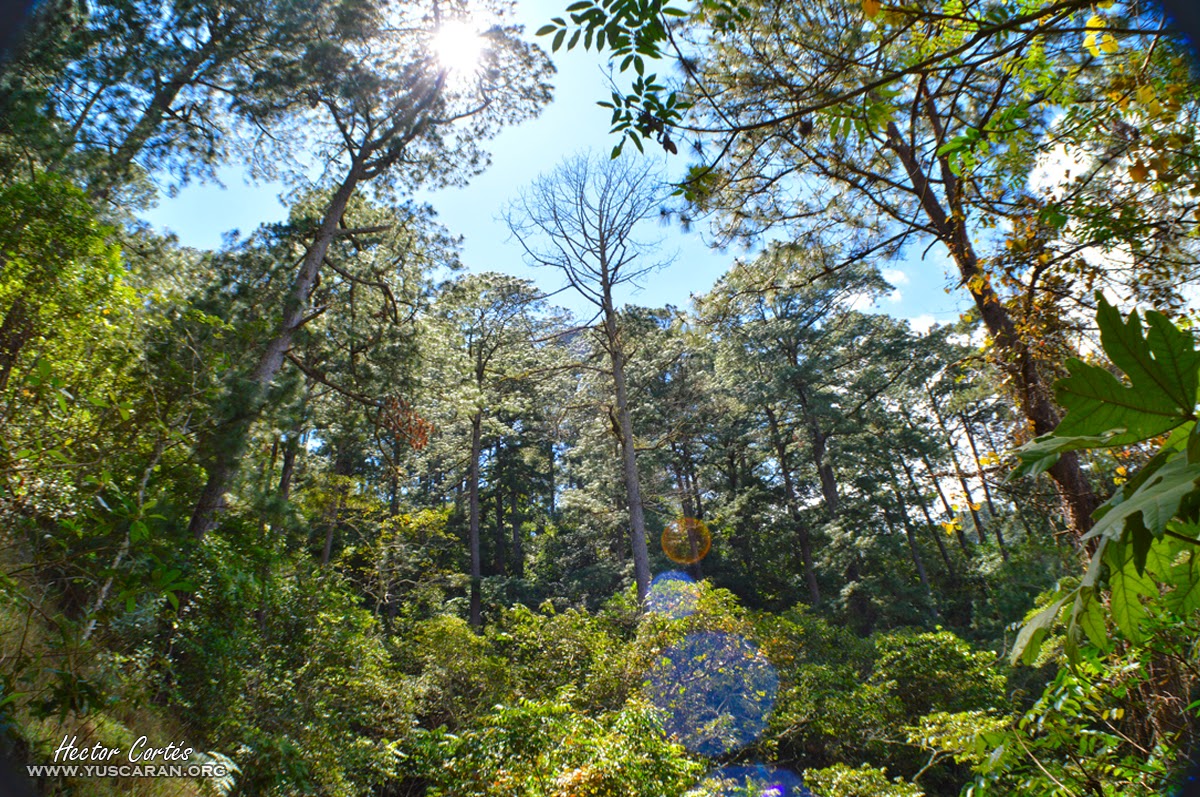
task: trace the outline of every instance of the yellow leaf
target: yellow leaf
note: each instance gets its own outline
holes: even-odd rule
[[[1143,104],[1148,104],[1155,100],[1155,92],[1153,87],[1148,85],[1144,85],[1137,88],[1136,95],[1138,101]]]
[[[1149,175],[1149,168],[1139,160],[1129,169],[1129,175],[1131,180],[1138,183],[1145,182]]]
[[[1109,33],[1103,33],[1100,38],[1100,49],[1106,53],[1115,53],[1119,50],[1119,46],[1114,36]]]
[[[1095,57],[1100,57],[1100,51],[1096,43],[1096,33],[1089,33],[1085,36],[1084,43],[1084,47]]]
[[[882,3],[881,0],[863,0],[863,10],[867,17],[875,17],[880,11],[882,7]]]
[[[1086,27],[1091,29],[1102,28],[1106,27],[1106,20],[1102,17],[1098,15],[1093,15],[1088,21]]]
[[[1099,0],[1095,4],[1097,8],[1102,9],[1107,9],[1111,8],[1114,4],[1115,0]]]

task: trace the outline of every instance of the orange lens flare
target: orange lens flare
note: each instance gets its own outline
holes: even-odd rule
[[[711,548],[711,533],[703,521],[695,518],[681,517],[666,525],[662,535],[662,548],[667,557],[680,564],[694,564],[704,558]]]

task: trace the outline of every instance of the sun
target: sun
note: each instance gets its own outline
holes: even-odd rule
[[[485,44],[483,38],[474,26],[464,21],[457,20],[444,23],[434,35],[432,43],[433,51],[443,68],[460,76],[472,74],[478,69]]]

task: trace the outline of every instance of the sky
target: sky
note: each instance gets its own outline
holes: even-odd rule
[[[552,55],[557,70],[554,101],[536,119],[504,130],[489,144],[493,164],[465,187],[417,193],[415,198],[436,208],[439,222],[463,239],[461,260],[471,271],[498,271],[532,279],[544,291],[553,292],[564,286],[556,271],[526,266],[522,251],[499,216],[503,205],[540,174],[554,169],[564,158],[589,149],[606,154],[617,141],[608,132],[609,112],[595,103],[608,95],[607,77],[598,54],[577,50]],[[279,184],[249,184],[244,167],[233,163],[219,171],[220,184],[195,184],[184,188],[142,216],[155,227],[173,231],[184,245],[208,249],[219,248],[224,234],[235,229],[246,235],[261,223],[282,220],[287,211],[279,199],[285,188]],[[672,265],[642,279],[640,289],[627,288],[617,301],[648,306],[688,306],[692,294],[702,294],[746,251],[716,251],[707,243],[702,223],[687,234],[673,224],[648,232],[662,240],[663,254],[678,253]],[[938,246],[922,262],[920,250],[910,251],[906,260],[880,266],[896,290],[870,310],[910,319],[921,332],[934,322],[953,323],[965,307],[965,291],[949,287],[945,250]],[[518,0],[516,17],[526,26],[527,36],[563,10],[568,0]],[[687,165],[683,159],[648,147],[646,156],[660,161],[672,176],[679,177]],[[555,295],[553,302],[587,318],[592,308],[569,290]]]

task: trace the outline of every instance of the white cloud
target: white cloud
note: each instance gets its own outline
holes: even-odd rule
[[[908,276],[903,270],[897,269],[883,269],[881,272],[882,277],[893,286],[898,286],[907,285],[911,282]]]
[[[1095,160],[1093,156],[1079,150],[1070,150],[1062,143],[1039,157],[1028,177],[1028,184],[1031,191],[1048,199],[1057,199],[1063,189],[1076,177],[1085,174]]]
[[[903,297],[903,293],[898,289],[894,289],[887,297],[887,301],[894,303],[898,303],[902,301]]]
[[[914,331],[920,334],[926,334],[937,323],[934,317],[929,314],[923,314],[916,317],[906,319],[910,326]]]
[[[860,312],[865,312],[873,307],[875,302],[872,296],[866,292],[862,292],[851,295],[846,301],[846,306],[848,310]]]

